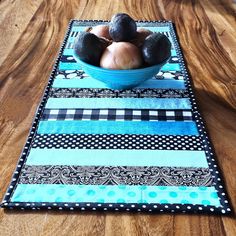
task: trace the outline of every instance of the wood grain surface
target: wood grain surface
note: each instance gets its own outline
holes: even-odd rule
[[[230,0],[145,0],[122,0],[40,0],[36,1],[24,0],[0,0],[0,199],[2,199],[10,180],[22,148],[26,140],[36,108],[42,95],[70,19],[100,19],[109,20],[114,13],[125,12],[131,15],[135,20],[152,20],[165,19],[172,20],[176,25],[180,41],[194,85],[198,102],[216,152],[219,165],[224,177],[229,195],[234,209],[236,209],[236,59],[236,18],[235,7]],[[236,220],[232,217],[222,217],[202,215],[137,214],[89,213],[75,212],[71,213],[51,212],[17,212],[5,211],[0,209],[0,235],[135,235],[236,235]]]

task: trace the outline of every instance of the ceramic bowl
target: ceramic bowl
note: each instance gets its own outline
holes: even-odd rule
[[[95,79],[96,79],[104,83],[108,88],[121,90],[125,89],[129,89],[135,87],[154,76],[159,72],[162,67],[162,66],[166,64],[168,60],[164,61],[163,63],[152,66],[147,67],[138,69],[118,70],[105,69],[103,68],[92,65],[80,60],[76,54],[74,54],[74,56],[77,62],[81,67],[84,72]]]

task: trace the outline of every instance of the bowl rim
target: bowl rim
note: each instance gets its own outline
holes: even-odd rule
[[[104,68],[89,64],[89,63],[83,61],[79,58],[75,52],[73,52],[73,54],[77,62],[83,66],[83,65],[92,69],[99,70],[97,71],[103,72],[118,73],[129,73],[133,72],[136,73],[152,70],[157,67],[161,67],[165,64],[167,63],[170,58],[170,57],[166,59],[161,63],[154,65],[142,68],[130,69],[118,70],[108,69]]]

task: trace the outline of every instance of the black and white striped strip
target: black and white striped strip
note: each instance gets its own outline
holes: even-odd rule
[[[192,114],[191,110],[157,110],[139,109],[141,110],[135,109],[45,109],[41,120],[104,120],[127,121],[192,121]]]
[[[53,148],[60,149],[58,148],[67,149],[126,149],[142,149],[165,150],[203,150],[201,142],[199,136],[188,136],[172,135],[168,136],[150,135],[132,135],[124,134],[126,135],[92,134],[37,134],[33,142],[32,148],[46,148],[48,149]]]

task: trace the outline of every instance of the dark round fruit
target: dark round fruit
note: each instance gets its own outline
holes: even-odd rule
[[[145,39],[142,49],[142,53],[144,61],[148,64],[151,65],[159,64],[159,63],[163,62],[168,59],[171,55],[171,43],[169,39],[163,34],[159,33],[154,33],[150,35]]]
[[[118,13],[112,17],[109,27],[109,33],[113,40],[113,41],[118,42],[123,41],[127,42],[135,38],[137,33],[136,30],[137,30],[137,26],[135,21],[128,15],[124,13]]]
[[[93,65],[99,65],[100,59],[103,52],[107,45],[106,44],[105,40],[100,39],[100,38],[93,34],[88,32],[81,32],[76,40],[74,47],[74,51],[77,56],[83,61]]]

